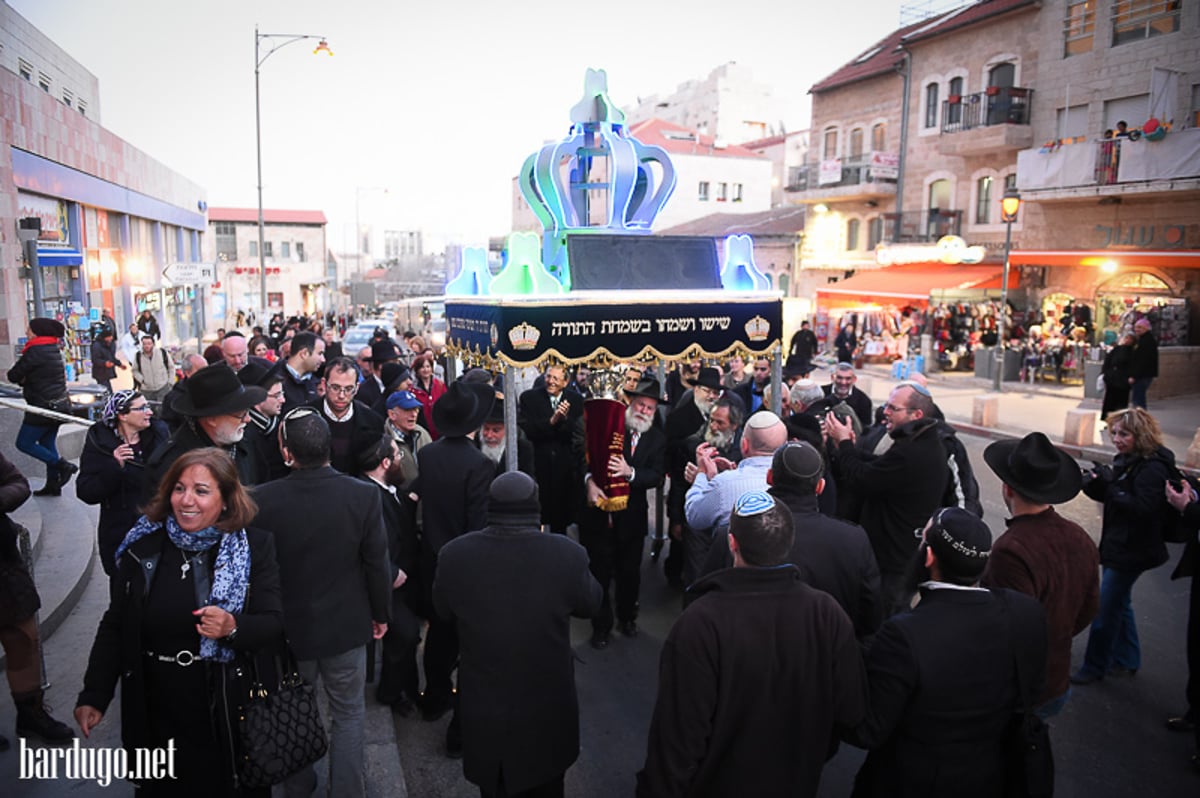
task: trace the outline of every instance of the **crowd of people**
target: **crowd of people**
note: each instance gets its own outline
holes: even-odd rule
[[[520,396],[505,397],[500,376],[475,367],[453,381],[417,335],[395,340],[382,328],[361,352],[342,352],[332,330],[297,319],[265,334],[228,332],[203,356],[186,357],[156,419],[149,390],[115,390],[88,436],[78,468],[78,498],[100,506],[99,551],[113,598],[96,634],[74,716],[85,736],[101,722],[120,684],[122,737],[126,747],[158,747],[176,739],[178,782],[140,784],[144,794],[258,794],[238,781],[242,740],[234,722],[251,680],[282,652],[293,654],[303,677],[326,692],[331,730],[328,783],[334,796],[363,795],[367,648],[382,640],[374,697],[402,718],[448,719],[444,747],[484,796],[556,796],[580,750],[570,618],[590,618],[590,644],[598,653],[636,636],[652,491],[666,494],[667,534],[651,543],[649,558],[681,592],[682,611],[665,641],[638,795],[816,795],[823,764],[842,741],[869,750],[854,787],[855,796],[1006,795],[1005,745],[1024,709],[1046,720],[1062,710],[1073,690],[1141,667],[1130,595],[1139,575],[1167,561],[1163,530],[1174,513],[1191,532],[1185,576],[1200,566],[1200,499],[1195,481],[1181,478],[1153,417],[1143,407],[1114,408],[1107,419],[1117,453],[1113,466],[1086,470],[1040,433],[987,446],[983,461],[1002,481],[1009,529],[993,543],[970,459],[921,375],[897,385],[878,409],[860,388],[853,364],[840,362],[821,385],[807,356],[790,358],[778,384],[765,357],[682,361],[663,380],[644,363],[622,363],[602,386],[596,374],[551,363]],[[27,351],[15,368],[32,406],[51,408],[66,391],[45,369],[62,330],[35,318]],[[1167,723],[1173,730],[1194,731],[1200,706],[1200,611],[1193,579],[1188,710]],[[18,438],[47,463],[47,484],[60,488],[72,474],[32,413]],[[1081,492],[1104,505],[1099,549],[1084,530],[1054,510]],[[66,729],[41,709],[39,693],[23,724],[60,743]],[[311,764],[287,775],[285,795],[311,795],[318,779]],[[0,639],[26,652],[37,644],[20,624],[7,624]],[[1087,655],[1072,675],[1070,640],[1090,625]],[[13,697],[34,701],[18,672]],[[596,436],[610,441],[602,457],[588,443]],[[507,402],[517,404],[516,429],[504,417]],[[135,367],[147,373],[153,345]]]

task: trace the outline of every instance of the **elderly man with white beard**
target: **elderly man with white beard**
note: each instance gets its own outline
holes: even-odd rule
[[[496,465],[495,477],[508,471],[506,455],[507,445],[507,430],[504,412],[504,401],[498,394],[488,418],[483,422],[477,444],[481,452]],[[517,440],[518,470],[531,476],[535,476],[533,462],[533,446],[517,427]]]
[[[640,567],[644,539],[648,530],[648,490],[657,486],[664,473],[666,437],[654,424],[654,416],[662,392],[657,379],[642,379],[634,389],[624,391],[630,402],[625,413],[625,431],[622,456],[613,455],[605,466],[609,476],[624,478],[629,482],[630,492],[626,509],[611,512],[600,509],[599,504],[608,498],[590,471],[585,478],[587,504],[579,520],[580,541],[589,554],[589,569],[603,590],[602,605],[592,620],[591,646],[598,649],[606,648],[610,642],[614,619],[613,603],[610,599],[610,583],[615,583],[615,619],[622,634],[627,637],[636,636],[638,628],[636,623],[640,588]],[[587,464],[581,464],[582,471],[588,471]]]

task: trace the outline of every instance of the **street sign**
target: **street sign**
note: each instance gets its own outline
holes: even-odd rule
[[[194,284],[213,284],[216,280],[216,269],[214,264],[208,263],[189,263],[180,262],[169,264],[163,271],[163,276],[172,283],[177,285]]]

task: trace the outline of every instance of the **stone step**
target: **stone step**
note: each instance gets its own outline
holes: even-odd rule
[[[40,636],[47,640],[69,615],[76,605],[97,562],[96,532],[99,510],[83,503],[76,498],[73,479],[64,489],[61,497],[33,497],[12,516],[30,528],[34,554],[33,575],[42,603],[39,613]],[[0,669],[5,665],[5,658],[0,653]]]

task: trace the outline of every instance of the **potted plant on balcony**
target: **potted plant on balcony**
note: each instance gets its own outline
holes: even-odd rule
[[[987,86],[985,94],[990,97],[999,95],[1001,87],[997,86]]]
[[[1015,98],[1025,98],[1028,94],[1028,89],[1017,87],[1009,87],[1008,92],[1009,96]]]
[[[956,105],[960,104],[962,100],[962,96],[958,94],[952,94],[947,97],[947,103],[951,105]]]

